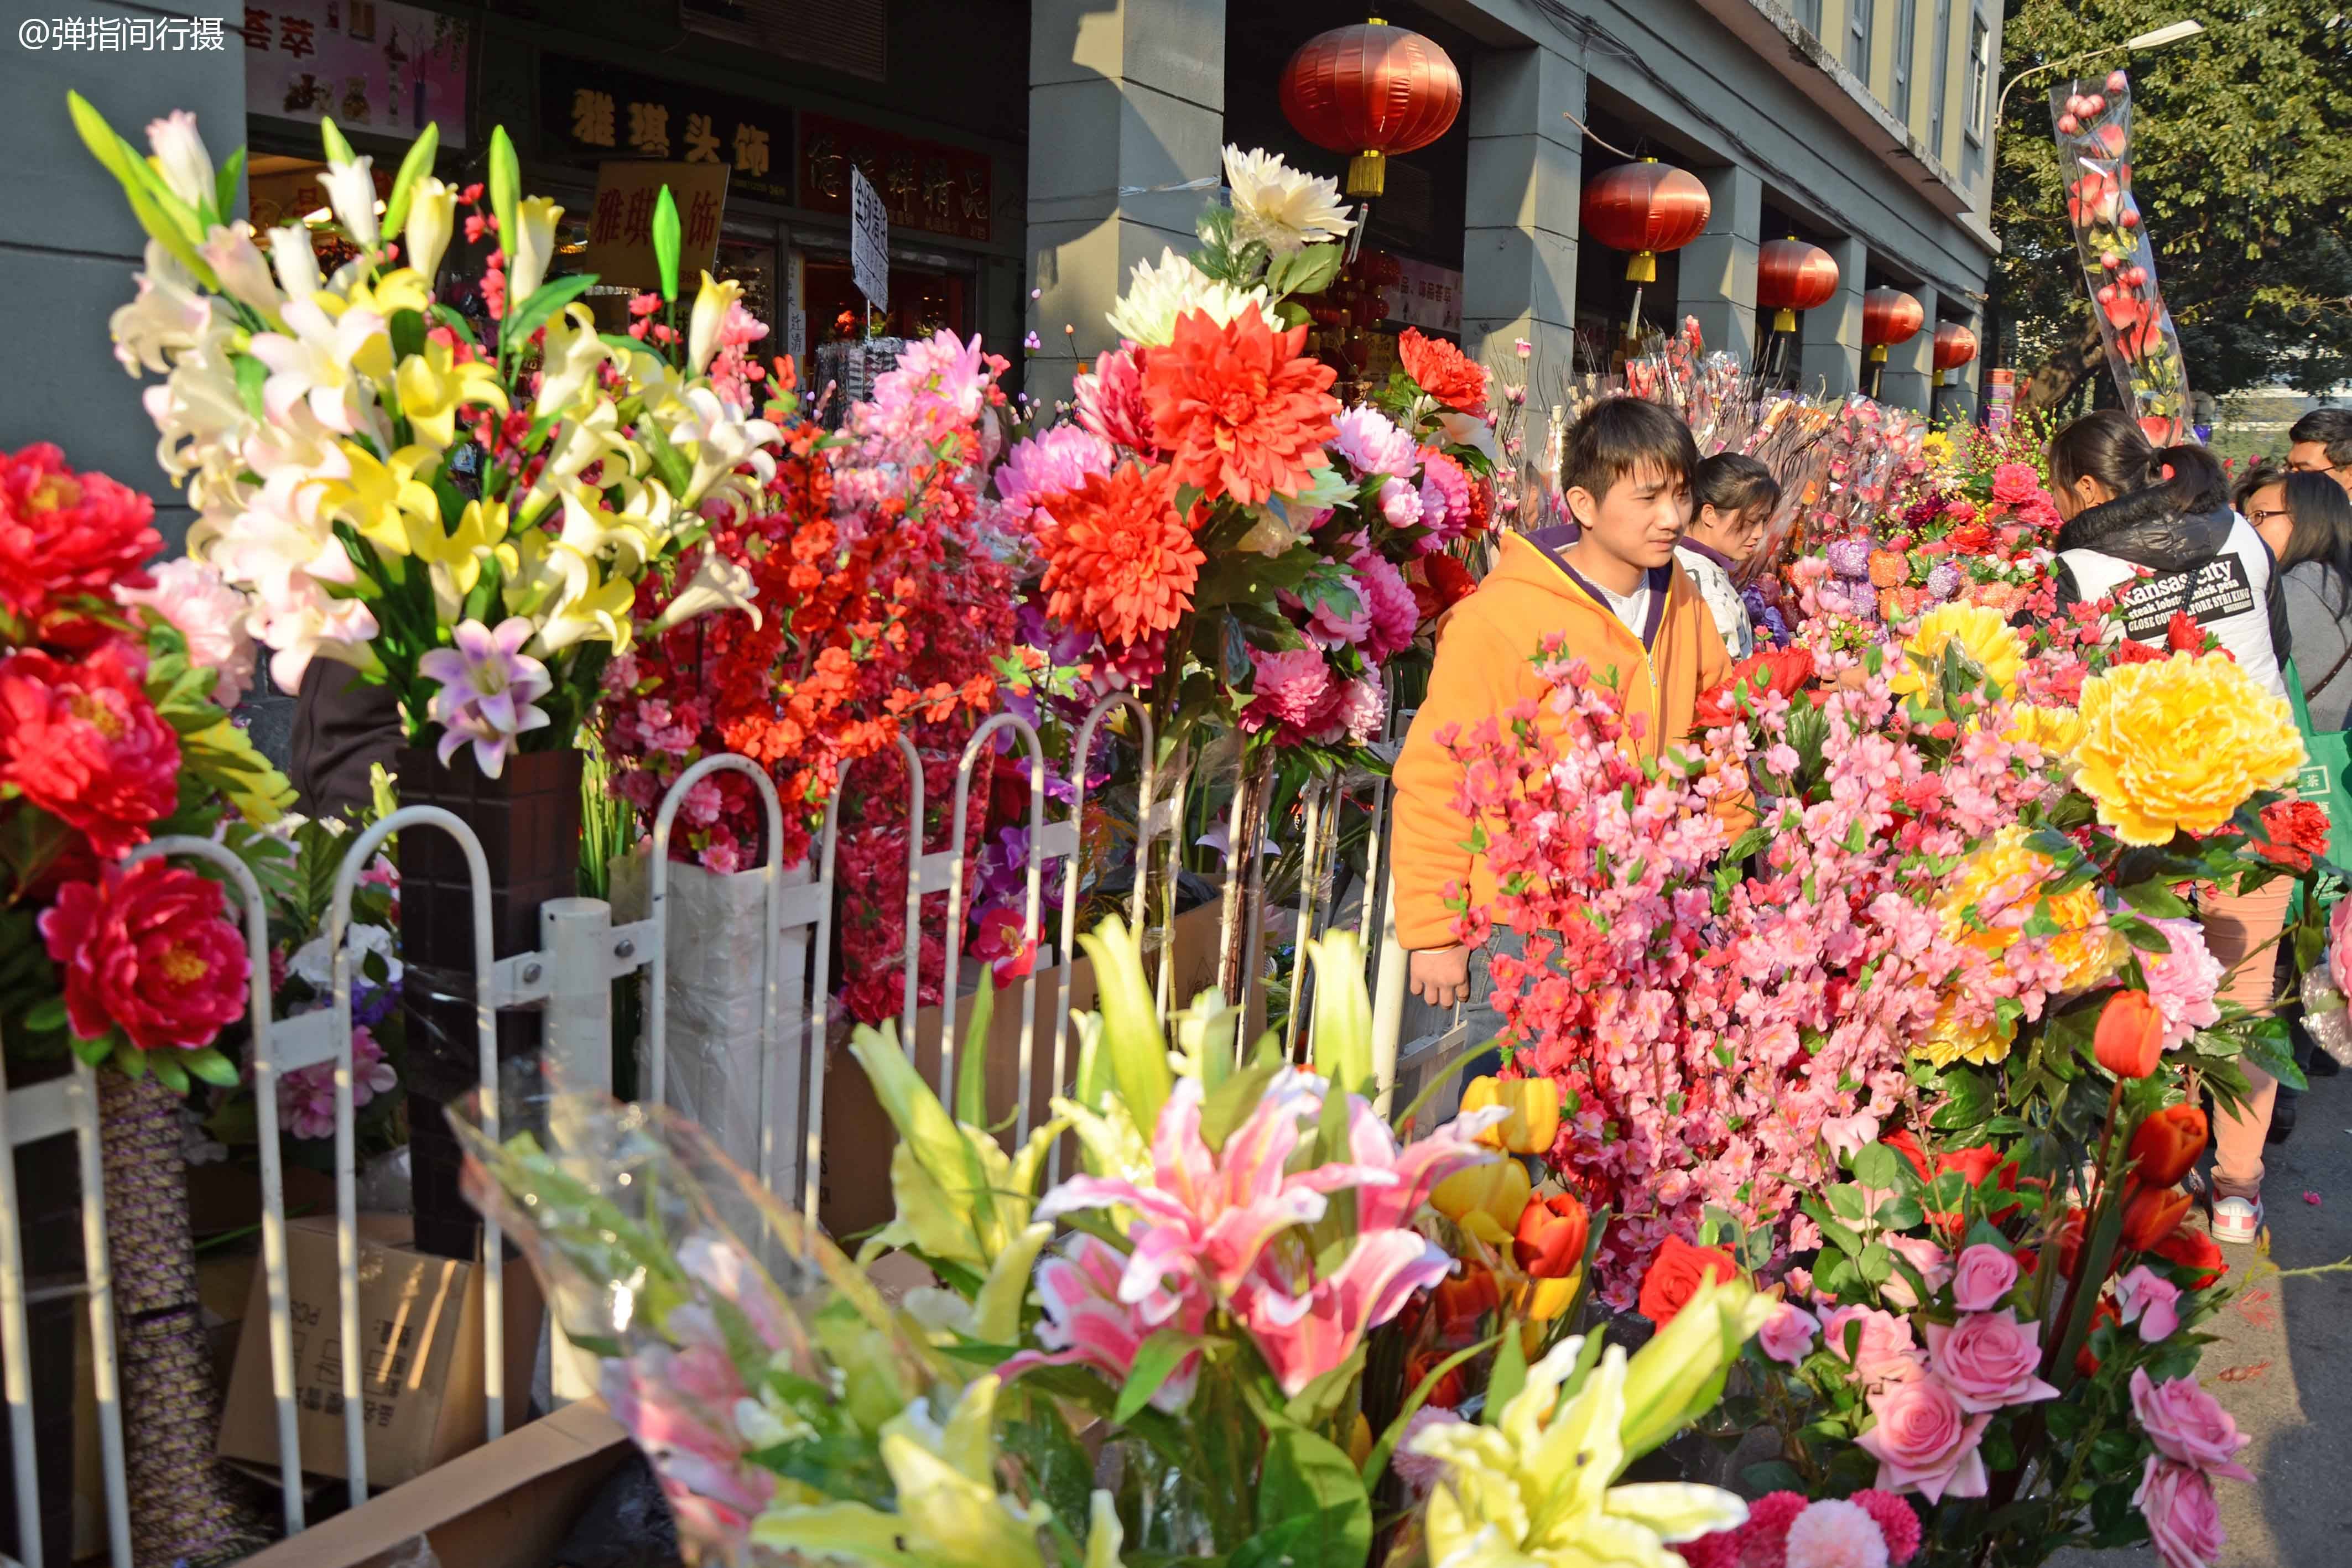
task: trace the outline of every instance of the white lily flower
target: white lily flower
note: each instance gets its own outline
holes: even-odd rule
[[[256,423],[238,392],[234,361],[221,341],[206,338],[178,355],[166,382],[146,388],[142,400],[161,437],[156,450],[160,465],[176,483],[195,472],[212,478],[234,475],[244,466],[237,455],[238,446]],[[191,503],[202,507],[217,498],[211,492],[199,496],[191,486]]]
[[[407,263],[430,284],[436,278],[439,265],[454,232],[457,188],[428,175],[420,178],[413,188],[404,234],[408,251]]]
[[[701,285],[691,313],[687,367],[690,373],[699,374],[707,370],[719,347],[719,340],[730,308],[741,297],[741,284],[731,280],[722,283],[715,281],[708,269],[701,274]]]
[[[200,212],[216,200],[216,180],[212,160],[197,129],[196,116],[188,110],[176,110],[149,123],[146,131],[155,163],[167,188],[183,202]]]
[[[373,250],[381,240],[376,193],[372,170],[372,157],[362,155],[349,162],[334,163],[320,178],[335,216],[353,243],[363,250]]]
[[[399,986],[404,970],[392,933],[382,925],[356,922],[348,927],[348,941],[352,952],[352,969],[355,981],[360,976],[362,963],[369,954],[378,955],[384,962],[388,972],[387,986]],[[333,949],[323,934],[299,946],[288,961],[288,970],[322,992],[332,984]]]
[[[680,504],[692,507],[740,466],[749,464],[761,485],[773,476],[773,458],[765,444],[780,438],[778,428],[767,421],[749,419],[706,385],[690,388],[684,395],[685,414],[667,434],[674,444],[693,448],[693,474]]]
[[[299,225],[287,225],[272,230],[268,239],[279,287],[293,301],[307,301],[323,287],[314,249],[308,233]]]
[[[533,404],[533,415],[542,418],[562,417],[594,391],[601,368],[612,360],[614,351],[599,336],[593,315],[586,307],[575,303],[568,306],[546,326],[540,385]]]
[[[250,225],[240,219],[229,226],[213,225],[199,254],[219,279],[223,292],[268,317],[277,317],[287,300],[273,278],[269,263],[254,242]]]
[[[541,287],[553,254],[556,226],[565,209],[542,196],[522,200],[517,213],[517,235],[500,236],[506,246],[508,258],[508,298],[510,308],[518,307]]]
[[[647,634],[656,636],[702,615],[721,610],[743,610],[749,613],[755,630],[762,623],[762,614],[754,602],[754,581],[746,567],[707,551],[700,568],[654,622]]]
[[[263,402],[271,419],[284,419],[294,403],[307,401],[311,413],[327,428],[347,435],[366,430],[374,400],[357,378],[362,376],[387,384],[394,370],[388,328],[383,317],[355,307],[332,316],[312,297],[292,300],[282,312],[287,331],[255,334],[249,350],[272,371],[263,385]]]
[[[213,303],[199,291],[191,277],[159,242],[150,239],[146,246],[144,269],[136,278],[138,291],[134,300],[113,312],[109,321],[116,357],[128,373],[135,377],[143,370],[159,374],[171,369],[173,358],[191,350],[226,323],[215,323]]]

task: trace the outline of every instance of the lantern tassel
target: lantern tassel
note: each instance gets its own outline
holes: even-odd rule
[[[1345,189],[1350,196],[1364,198],[1384,195],[1385,156],[1380,149],[1365,149],[1351,158]]]
[[[1797,327],[1795,311],[1790,308],[1784,307],[1778,309],[1774,318],[1773,329],[1776,333],[1784,334],[1793,333]]]
[[[1627,280],[1639,284],[1648,284],[1656,281],[1656,253],[1653,250],[1644,249],[1634,254],[1629,263],[1626,274]]]
[[[1353,266],[1360,255],[1364,235],[1369,224],[1370,202],[1366,201],[1359,205],[1357,215],[1350,228],[1344,261],[1346,266]]]

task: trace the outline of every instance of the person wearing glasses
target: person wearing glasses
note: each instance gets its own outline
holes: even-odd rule
[[[2290,427],[2288,467],[2294,472],[2324,475],[2352,494],[2352,408],[2328,408],[2310,411]]]

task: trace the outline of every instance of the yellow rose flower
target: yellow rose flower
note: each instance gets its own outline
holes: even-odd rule
[[[1890,688],[1898,695],[1929,690],[1933,678],[1914,658],[1925,658],[1931,672],[1939,663],[1947,644],[1956,642],[2000,691],[2011,691],[2026,655],[2025,645],[2000,612],[1986,605],[1956,602],[1941,605],[1923,617],[1903,646],[1899,665],[1890,679]]]
[[[2033,744],[2049,758],[2070,758],[2082,739],[2084,727],[2080,713],[2074,708],[2019,704],[2011,709],[2003,737],[2014,744]]]
[[[1977,1065],[1995,1065],[2005,1060],[2012,1047],[2012,1034],[1990,1020],[1962,1024],[1956,1019],[1954,1002],[1948,998],[1914,1052],[1942,1071],[1963,1060]]]
[[[2198,656],[2178,652],[2166,661],[2117,666],[2085,682],[2079,705],[2084,733],[2077,748],[2078,785],[2095,802],[2099,820],[2128,845],[2162,845],[2179,831],[2210,832],[2221,827],[2256,790],[2280,789],[2294,780],[2306,758],[2289,703],[2261,687],[2235,661],[2220,653]]]

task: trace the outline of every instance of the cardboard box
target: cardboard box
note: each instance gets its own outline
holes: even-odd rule
[[[827,1061],[820,1182],[820,1219],[828,1234],[845,1242],[888,1223],[895,1212],[887,1172],[897,1135],[856,1061],[845,1048],[835,1050]],[[1221,904],[1214,899],[1176,918],[1171,1006],[1181,1009],[1200,991],[1215,984],[1219,955]],[[988,1039],[987,1098],[992,1119],[1003,1119],[1018,1105],[1021,981],[999,991]],[[1046,1119],[1054,1094],[1053,1033],[1059,967],[1037,974],[1031,1104],[1035,1121]],[[912,1053],[919,1071],[936,1092],[940,1081],[941,1014],[937,1007],[919,1011]],[[1093,1008],[1096,992],[1091,961],[1080,954],[1070,968],[1069,1010],[1081,1013]],[[1265,1028],[1263,985],[1252,988],[1247,1042]],[[973,998],[959,997],[956,1025],[958,1051],[961,1051]],[[1066,1045],[1066,1073],[1075,1074],[1079,1038],[1072,1026]],[[1063,1170],[1076,1169],[1074,1139],[1064,1151]],[[1156,977],[1157,956],[1146,955],[1147,974]],[[1013,1131],[1009,1125],[999,1140],[1011,1148]]]
[[[424,1537],[443,1568],[549,1568],[553,1554],[596,1490],[629,1451],[629,1437],[595,1400],[567,1406],[476,1451],[466,1462],[435,1470],[245,1560],[240,1568],[388,1568],[419,1535]]]
[[[368,1475],[372,1488],[395,1488],[486,1441],[482,1270],[474,1263],[426,1256],[407,1246],[413,1233],[407,1218],[362,1215],[359,1254],[362,1388],[365,1401]],[[329,1218],[302,1218],[287,1225],[298,1428],[304,1471],[337,1479],[348,1474],[344,1441],[341,1313],[334,1225]],[[224,1414],[217,1451],[225,1458],[277,1467],[278,1439],[268,1341],[267,1278],[257,1261]],[[507,1408],[519,1417],[524,1402],[510,1392]],[[529,1270],[509,1267],[506,1276],[510,1287]]]

